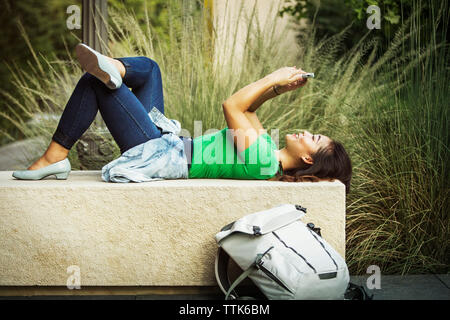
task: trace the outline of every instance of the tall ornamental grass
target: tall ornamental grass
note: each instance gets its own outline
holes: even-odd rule
[[[185,15],[180,7],[169,1],[168,7],[169,41],[160,41],[147,17],[146,28],[141,28],[133,12],[110,12],[113,23],[110,35],[111,56],[147,56],[157,61],[162,71],[166,116],[180,120],[184,129],[194,135],[194,121],[202,121],[202,132],[212,128],[221,129],[226,125],[221,105],[225,99],[244,86],[283,66],[295,65],[316,74],[305,87],[285,94],[265,103],[257,112],[262,124],[271,134],[271,128],[279,130],[279,148],[284,147],[284,135],[306,129],[324,134],[344,143],[352,159],[354,172],[350,193],[347,197],[347,261],[352,274],[364,274],[369,265],[378,265],[385,274],[449,272],[448,165],[448,123],[449,95],[448,44],[435,33],[424,42],[417,14],[407,19],[383,56],[378,54],[378,41],[364,39],[344,56],[338,57],[336,53],[345,36],[349,36],[347,30],[327,39],[317,39],[313,28],[305,35],[300,45],[283,43],[274,31],[279,25],[278,18],[263,25],[251,23],[257,14],[254,10],[248,20],[242,15],[239,21],[248,25],[249,32],[245,46],[243,60],[237,69],[219,59],[214,62],[211,58],[211,38],[200,11]],[[27,115],[43,112],[61,113],[77,80],[82,73],[68,51],[67,61],[44,59],[50,70],[43,75],[37,57],[28,70],[13,70],[16,84],[21,90],[20,95],[14,97],[2,91],[3,97],[9,101],[11,109],[22,108]],[[39,135],[49,139],[57,124],[56,120],[31,129],[22,118],[9,118],[28,137]],[[448,26],[448,9],[445,1],[439,7],[435,7],[429,21],[434,31],[439,27]],[[228,32],[232,40],[237,29],[233,28]],[[297,46],[296,50],[288,50],[293,45]],[[231,52],[236,43],[231,42]]]

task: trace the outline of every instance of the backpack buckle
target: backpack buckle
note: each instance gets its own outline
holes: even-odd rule
[[[253,233],[255,236],[259,236],[262,235],[261,232],[261,228],[258,226],[253,226]]]
[[[309,229],[313,231],[317,234],[322,237],[321,234],[321,228],[317,227],[314,227],[316,226],[312,223],[308,223],[307,226]]]
[[[259,268],[264,262],[263,263],[262,259],[268,252],[274,248],[274,246],[271,246],[271,247],[267,249],[264,253],[260,253],[256,255],[255,263],[254,261],[256,267],[259,269]]]

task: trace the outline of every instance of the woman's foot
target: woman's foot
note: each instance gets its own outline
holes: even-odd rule
[[[47,166],[57,162],[63,160],[68,157],[69,150],[52,140],[49,146],[43,155],[37,160],[29,167],[28,166],[27,170],[36,170]]]
[[[52,159],[47,158],[45,154],[42,156],[37,160],[29,167],[28,166],[27,170],[36,170],[50,165],[57,162],[65,159],[66,157],[60,159],[56,158]]]
[[[46,152],[26,170],[17,170],[12,173],[13,177],[20,180],[40,180],[48,176],[55,175],[56,179],[61,180],[67,179],[69,174],[71,171],[71,165],[69,160],[67,157],[69,150],[52,140]]]
[[[113,64],[114,64],[119,71],[121,78],[124,78],[126,71],[124,64],[120,61],[113,58],[107,57],[108,60]]]
[[[43,167],[38,169],[32,170],[17,170],[12,173],[12,177],[13,177],[19,180],[40,180],[49,176],[53,175],[59,180],[66,180],[71,172],[71,165],[69,160],[70,159],[66,158],[62,160]]]
[[[100,80],[110,89],[117,89],[121,86],[122,82],[122,78],[125,73],[125,68],[121,62],[101,54],[88,46],[81,43],[76,46],[76,54],[82,68],[87,72],[94,76]]]

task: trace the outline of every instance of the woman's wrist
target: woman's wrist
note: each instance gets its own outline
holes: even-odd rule
[[[273,85],[272,87],[274,92],[275,92],[276,95],[280,95],[282,92],[280,91],[280,87],[276,85]]]
[[[279,86],[279,83],[277,77],[276,77],[272,74],[270,74],[265,77],[269,82],[270,82],[272,86]]]
[[[270,73],[267,77],[272,83],[271,92],[272,90],[275,94],[275,96],[281,95],[285,91],[282,91],[281,87],[278,83],[272,76]]]

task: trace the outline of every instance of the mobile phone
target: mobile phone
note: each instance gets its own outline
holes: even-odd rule
[[[305,73],[307,74],[303,74],[301,75],[303,79],[306,78],[314,78],[314,73]]]

